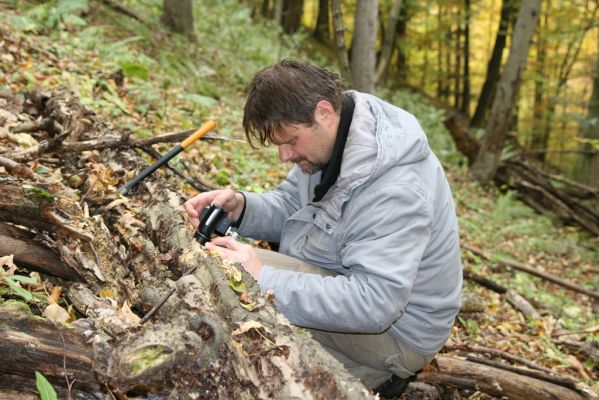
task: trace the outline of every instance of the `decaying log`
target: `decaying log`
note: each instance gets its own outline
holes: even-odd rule
[[[440,373],[454,377],[475,381],[477,389],[493,396],[502,397],[507,397],[514,400],[546,399],[559,400],[580,400],[584,398],[578,393],[572,390],[562,386],[530,377],[520,375],[516,373],[465,360],[460,358],[443,355],[438,355],[436,359],[438,367]]]
[[[368,390],[304,331],[291,326],[274,308],[268,295],[261,294],[252,278],[237,265],[225,263],[209,254],[193,240],[193,231],[186,217],[181,196],[173,191],[159,173],[149,177],[126,198],[118,196],[115,181],[127,181],[127,171],[140,171],[144,166],[134,152],[106,149],[100,154],[96,151],[76,157],[56,151],[66,171],[87,170],[85,178],[75,191],[58,183],[52,185],[6,177],[0,178],[0,191],[9,195],[0,200],[0,221],[21,225],[42,234],[67,268],[77,272],[80,282],[68,284],[68,300],[85,318],[74,321],[75,329],[57,328],[47,320],[29,316],[12,317],[0,322],[3,332],[17,332],[25,328],[11,326],[13,318],[36,328],[27,341],[41,340],[55,332],[78,337],[81,343],[66,342],[73,351],[85,354],[86,376],[79,376],[69,371],[70,377],[90,384],[73,388],[89,394],[101,392],[105,399],[109,389],[114,397],[155,395],[176,399],[209,398],[239,398],[372,399]],[[27,105],[37,117],[53,119],[62,131],[52,137],[58,150],[64,144],[104,139],[123,140],[119,135],[70,97],[37,95],[27,99]],[[10,350],[13,355],[3,367],[29,379],[37,365],[21,358],[16,348],[0,347],[0,357]],[[167,292],[175,288],[175,293],[157,314],[141,326],[138,319]],[[47,374],[53,384],[64,386],[59,373],[62,362],[48,356]],[[49,354],[58,353],[61,347],[47,345]],[[27,157],[35,157],[39,152],[30,151]],[[195,273],[181,276],[194,268]]]
[[[20,181],[8,178],[0,178],[0,191],[5,195],[0,198],[0,220],[28,227],[35,230],[53,232],[57,237],[56,245],[62,260],[97,291],[105,290],[111,292],[118,301],[131,292],[132,279],[127,279],[127,271],[114,262],[115,254],[115,247],[109,230],[103,223],[101,218],[87,218],[78,204],[66,197],[53,193],[61,192],[53,185],[46,185]],[[72,238],[78,241],[73,243]]]
[[[66,386],[65,373],[70,381],[75,381],[74,388],[90,393],[99,393],[101,388],[92,371],[93,358],[93,350],[82,331],[73,328],[69,329],[46,320],[2,307],[0,311],[0,352],[2,359],[0,366],[0,373],[5,374],[18,375],[27,378],[34,377],[34,371],[40,372],[52,383],[61,386]]]
[[[47,274],[69,280],[81,280],[76,271],[66,266],[57,254],[49,248],[35,241],[34,236],[31,232],[11,225],[0,222],[0,256],[8,255],[12,254],[17,265],[29,268],[29,269]]]

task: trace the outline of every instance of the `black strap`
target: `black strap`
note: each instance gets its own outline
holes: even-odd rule
[[[340,172],[343,153],[352,119],[355,106],[355,102],[351,96],[346,94],[344,100],[341,113],[339,125],[331,159],[328,164],[324,167],[322,175],[321,181],[315,188],[313,201],[317,202],[321,200],[327,192],[335,183]]]

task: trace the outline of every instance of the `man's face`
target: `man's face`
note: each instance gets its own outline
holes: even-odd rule
[[[333,132],[325,126],[316,121],[312,126],[304,124],[284,124],[282,131],[276,135],[276,140],[272,143],[278,146],[280,160],[283,162],[292,162],[298,165],[303,172],[311,174],[323,168],[330,160],[335,142],[336,128]]]

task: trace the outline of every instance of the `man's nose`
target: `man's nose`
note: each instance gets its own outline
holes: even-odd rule
[[[293,152],[289,146],[287,145],[279,145],[278,149],[279,151],[279,157],[281,161],[282,162],[286,162],[292,159],[293,157]]]

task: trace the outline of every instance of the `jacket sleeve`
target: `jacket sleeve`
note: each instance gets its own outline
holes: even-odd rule
[[[239,227],[239,233],[244,236],[250,237],[255,239],[276,242],[280,241],[281,233],[286,219],[300,208],[301,204],[298,188],[298,175],[300,171],[297,167],[293,167],[289,173],[285,181],[276,187],[273,191],[261,194],[249,192],[243,192],[246,202],[246,209],[241,223]]]
[[[361,198],[357,205],[355,201],[345,210],[344,221],[338,228],[342,229],[339,248],[342,267],[348,273],[341,275],[324,277],[317,275],[277,269],[270,267],[263,268],[258,280],[261,290],[274,290],[277,308],[284,313],[293,324],[309,328],[342,332],[379,333],[389,328],[404,313],[426,247],[430,238],[432,227],[432,207],[418,190],[410,185],[393,183],[371,190]]]

